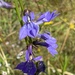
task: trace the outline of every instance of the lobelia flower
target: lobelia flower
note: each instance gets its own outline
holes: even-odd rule
[[[34,45],[38,45],[46,47],[50,53],[54,56],[56,54],[57,54],[56,48],[58,47],[56,43],[56,39],[49,34],[51,33],[42,33],[44,34],[39,34],[38,36],[39,38],[44,40],[44,42],[34,41],[33,43]]]
[[[27,73],[29,75],[33,75],[37,72],[37,68],[34,62],[36,61],[40,61],[42,58],[43,57],[39,56],[35,58],[33,56],[32,51],[32,47],[31,44],[28,48],[28,50],[26,50],[26,56],[25,57],[26,61],[25,62],[21,62],[20,65],[19,63],[15,69],[19,69],[20,70],[24,72],[22,73]],[[40,68],[42,69],[39,68],[40,71],[38,72],[41,72],[43,67]]]
[[[37,24],[42,24],[44,22],[48,22],[52,20],[59,15],[59,14],[60,13],[56,14],[57,11],[53,11],[51,14],[48,10],[47,12],[43,13],[38,19],[36,23]]]
[[[38,35],[39,29],[39,25],[45,22],[50,22],[48,21],[52,20],[57,16],[59,15],[55,13],[57,12],[55,11],[51,13],[49,11],[41,15],[38,20],[34,22],[35,21],[33,21],[35,17],[33,12],[29,12],[28,9],[25,13],[25,17],[24,15],[23,18],[22,17],[24,24],[25,22],[24,26],[20,29],[19,36],[20,41],[21,40],[25,38],[27,36],[32,37],[30,38],[34,38]]]
[[[32,21],[32,19],[33,21],[35,17],[33,12],[29,12],[28,9],[25,13],[25,17],[24,15],[23,18],[22,17],[24,24],[25,22],[24,26],[20,29],[19,36],[20,41],[21,40],[25,38],[27,36],[31,37],[32,38],[33,38],[38,34],[39,30],[39,26]]]
[[[9,9],[15,8],[10,4],[9,3],[2,1],[4,0],[0,0],[0,7],[1,7]]]

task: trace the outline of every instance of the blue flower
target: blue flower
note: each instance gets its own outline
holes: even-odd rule
[[[60,14],[58,13],[57,15],[56,11],[53,11],[51,14],[48,10],[47,12],[43,13],[38,19],[36,23],[37,24],[42,24],[44,22],[48,22],[52,20]]]
[[[16,69],[18,69],[23,71],[23,73],[27,73],[29,75],[34,75],[36,72],[36,68],[35,64],[31,61],[27,62],[28,61],[24,62],[21,62],[21,63],[17,65]]]
[[[27,51],[26,49],[26,54],[25,59],[26,57],[26,62],[21,62],[20,65],[19,63],[15,69],[19,69],[20,70],[24,72],[22,73],[27,73],[29,75],[34,75],[35,74],[37,69],[36,70],[36,66],[32,60],[32,58],[30,58],[32,55],[32,49],[31,51],[32,47],[33,46],[29,46],[28,49]]]
[[[20,65],[19,63],[15,69],[19,69],[20,70],[24,72],[22,73],[27,73],[29,75],[34,75],[37,71],[36,65],[35,65],[34,61],[39,61],[43,58],[40,56],[39,56],[35,58],[34,59],[32,51],[32,47],[31,44],[28,48],[28,50],[26,50],[25,54],[26,52],[25,56],[26,62],[21,62]]]
[[[19,36],[20,41],[21,40],[25,38],[27,36],[32,37],[30,38],[34,38],[38,35],[39,29],[39,25],[45,22],[47,22],[54,19],[58,14],[54,13],[57,11],[55,11],[51,13],[49,11],[40,16],[38,20],[34,22],[33,19],[34,21],[35,16],[33,12],[29,12],[28,9],[25,13],[25,17],[24,15],[23,18],[22,17],[24,24],[25,22],[24,26],[20,29]]]
[[[38,35],[39,30],[39,26],[36,24],[34,24],[36,23],[31,20],[34,20],[35,17],[33,12],[29,12],[28,9],[25,13],[25,17],[24,15],[23,18],[22,17],[24,24],[25,22],[24,26],[20,29],[19,36],[20,41],[21,40],[25,38],[27,36],[31,37],[32,38],[36,37],[37,33]]]
[[[36,41],[33,42],[34,45],[38,45],[46,47],[50,53],[54,56],[56,54],[57,54],[56,48],[58,47],[56,43],[56,39],[53,37],[48,33],[46,33],[38,35],[39,38],[44,40],[44,42]]]
[[[14,8],[11,4],[8,3],[3,1],[4,0],[0,0],[0,7],[1,7],[9,9]]]

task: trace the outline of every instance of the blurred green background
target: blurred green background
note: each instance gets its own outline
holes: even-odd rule
[[[39,47],[38,50],[35,51],[36,55],[42,55],[44,59],[44,61],[46,65],[46,73],[42,73],[39,75],[75,75],[75,0],[6,0],[4,1],[11,3],[15,8],[17,3],[18,9],[17,7],[20,18],[23,16],[23,10],[28,8],[28,9],[32,11],[36,14],[38,14],[42,12],[50,11],[51,12],[55,10],[61,14],[49,23],[44,23],[44,26],[43,24],[41,32],[48,30],[51,34],[51,35],[57,39],[58,48],[57,49],[58,53],[59,54],[54,57],[51,56],[45,48],[43,48]],[[16,9],[10,9],[0,8],[0,75],[25,75],[22,72],[14,69],[16,65],[23,61],[25,61],[24,58],[24,56],[18,57],[17,57],[18,55],[21,51],[23,49],[26,47],[24,40],[20,41],[19,40],[18,36],[20,27],[21,27],[18,16],[16,12]]]

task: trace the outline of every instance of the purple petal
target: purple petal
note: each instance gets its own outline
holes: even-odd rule
[[[48,16],[50,16],[49,21],[54,19],[55,17],[59,15],[60,14],[56,14],[56,11],[54,11]]]
[[[61,13],[56,14],[57,11],[53,11],[52,13],[51,20],[52,20],[60,14]]]
[[[48,10],[46,13],[42,14],[38,20],[38,21],[43,20],[44,22],[48,22],[50,18],[50,12]]]
[[[25,56],[26,61],[29,61],[29,51],[27,50],[26,49]]]
[[[0,7],[2,7],[3,6],[1,2],[0,3]]]
[[[35,17],[34,12],[30,12],[31,21],[32,19],[33,21]]]
[[[15,69],[23,70],[24,67],[26,62],[21,62],[20,65],[19,63]]]
[[[32,54],[32,45],[31,45],[28,47],[28,51],[31,56]]]
[[[46,12],[41,15],[37,21],[39,21],[45,18],[45,14],[46,15],[51,12],[48,11]]]
[[[40,37],[45,40],[50,39],[50,35],[46,33],[43,34],[42,33]]]
[[[29,74],[34,75],[36,71],[36,67],[34,63],[31,61],[27,62],[21,62],[20,65],[19,63],[15,69],[18,69],[23,71],[23,73],[27,73],[29,75]]]
[[[51,14],[48,10],[47,12],[40,16],[40,17],[37,21],[37,22],[41,20],[43,20],[43,22],[49,22],[49,21],[54,19],[55,17],[59,15],[60,14],[56,14],[56,11],[53,11]]]
[[[59,53],[52,47],[50,46],[47,48],[48,50],[52,55],[53,57],[56,53],[57,54]]]
[[[46,40],[45,42],[49,45],[47,46],[51,46],[55,49],[59,46],[56,44],[56,40]]]
[[[39,56],[33,59],[37,62],[38,61],[39,61],[43,60],[42,56]]]
[[[28,30],[26,25],[24,25],[20,30],[19,34],[19,38],[20,40],[24,39],[27,35],[28,34]]]
[[[36,72],[36,68],[35,64],[31,61],[27,62],[22,70],[23,72],[28,74],[29,75],[29,74],[34,75]]]
[[[45,13],[45,17],[43,19],[44,22],[49,22],[50,20],[50,15],[51,17],[50,12],[46,12],[48,13]]]
[[[36,31],[37,30],[34,29],[30,30],[29,35],[30,37],[34,38],[36,35]]]
[[[27,49],[26,51],[25,55],[26,53],[25,57],[26,61],[29,61],[30,59],[30,55],[32,55],[32,45],[29,45],[28,47],[28,51]]]
[[[50,34],[49,32],[41,34],[40,35],[39,33],[37,37],[42,38],[44,40],[53,39],[53,38]]]
[[[40,42],[39,45],[47,47],[50,47],[48,46],[50,45],[45,42]]]
[[[51,46],[55,49],[59,46],[55,43],[53,43],[49,45]]]
[[[4,0],[0,0],[0,7],[7,8],[7,9],[14,8],[13,6],[8,3],[3,1]]]
[[[37,41],[33,41],[34,46],[35,45],[38,45],[48,47],[49,45],[45,42],[40,42],[36,40]]]
[[[44,41],[49,44],[51,43],[52,44],[57,42],[58,41],[54,38],[52,37],[49,37],[51,38]]]
[[[34,24],[35,23],[30,23],[31,27],[28,31],[29,31],[28,33],[28,37],[29,36],[33,38],[36,37],[39,31],[39,26]]]
[[[41,20],[34,23],[37,25],[39,25],[43,23],[43,21]]]
[[[23,71],[23,73],[25,73],[29,74],[34,75],[36,71],[36,67],[34,63],[30,61],[31,62],[22,62],[19,64],[18,65],[15,69],[18,69]]]
[[[27,16],[23,16],[22,19],[25,24],[27,21]]]

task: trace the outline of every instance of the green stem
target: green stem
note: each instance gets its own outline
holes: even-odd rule
[[[19,21],[21,25],[22,27],[23,25],[23,24],[22,20],[20,16],[20,13],[18,5],[18,1],[16,0],[14,0],[15,6],[17,8],[15,8]]]
[[[22,13],[24,11],[23,7],[22,0],[18,0],[21,7]]]

